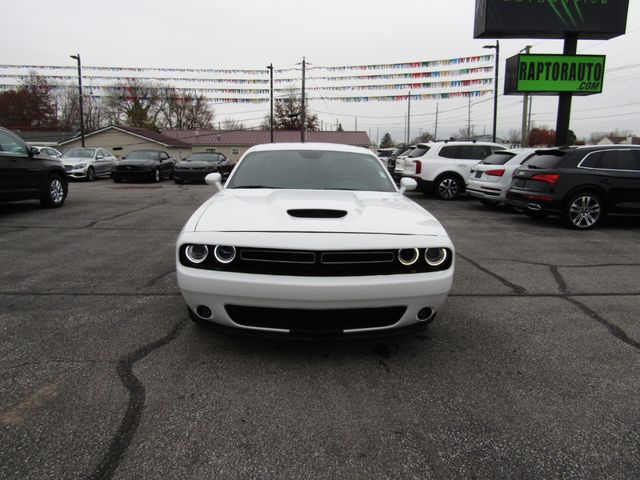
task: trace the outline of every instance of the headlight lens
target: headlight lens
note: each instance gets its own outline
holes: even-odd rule
[[[185,254],[188,260],[193,263],[198,264],[202,263],[207,258],[208,254],[208,247],[205,245],[199,245],[189,245],[185,250]]]
[[[72,168],[77,169],[81,169],[85,167],[86,165],[86,163],[79,163],[81,164],[77,164]]]
[[[427,264],[433,267],[437,267],[443,264],[447,260],[448,254],[446,248],[429,248],[425,250],[425,260]]]
[[[402,265],[409,266],[415,264],[419,257],[419,251],[416,247],[412,249],[400,249],[398,252],[398,259]]]
[[[214,255],[216,259],[221,263],[226,264],[231,263],[235,259],[236,253],[236,249],[232,246],[219,245],[214,248]]]

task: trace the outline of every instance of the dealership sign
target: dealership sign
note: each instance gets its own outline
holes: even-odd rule
[[[625,33],[629,0],[476,0],[474,38],[563,38],[568,34],[576,34],[579,39],[609,39]]]
[[[506,65],[505,88],[505,95],[529,94],[550,95],[561,93],[571,93],[577,95],[590,95],[602,92],[605,66],[605,55],[565,55],[543,54],[520,54],[507,59]]]

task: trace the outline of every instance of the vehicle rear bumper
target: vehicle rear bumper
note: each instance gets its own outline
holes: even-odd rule
[[[511,189],[506,194],[506,203],[511,206],[535,211],[539,211],[551,214],[560,214],[562,211],[562,203],[549,195],[517,191]]]

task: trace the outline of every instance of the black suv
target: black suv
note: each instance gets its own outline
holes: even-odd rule
[[[11,201],[31,199],[39,199],[42,205],[50,208],[61,207],[65,202],[68,191],[68,185],[63,165],[60,160],[39,154],[38,149],[27,145],[18,137],[8,130],[0,127],[0,201]]]
[[[525,213],[533,217],[545,217],[549,215],[559,215],[569,227],[582,230],[592,228],[599,224],[606,214],[640,214],[640,146],[624,145],[573,147],[537,151],[524,168],[520,168],[514,172],[511,187],[507,193],[507,204],[525,209]]]

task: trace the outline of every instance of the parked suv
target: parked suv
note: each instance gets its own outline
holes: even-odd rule
[[[606,214],[640,214],[640,147],[629,145],[570,147],[538,151],[525,165],[515,171],[511,187],[507,193],[507,204],[523,208],[528,215],[534,217],[545,217],[549,215],[559,215],[568,226],[582,230],[593,228],[600,223]]]
[[[401,177],[409,176],[418,182],[418,188],[426,194],[433,193],[439,198],[445,200],[453,200],[465,192],[466,181],[473,166],[496,151],[506,149],[503,145],[485,142],[455,141],[445,141],[426,144],[419,144],[413,152],[404,161],[402,166],[399,161],[393,176],[397,176],[397,170],[401,169]]]
[[[51,208],[60,207],[64,204],[68,191],[68,186],[63,165],[61,161],[45,155],[40,155],[37,149],[29,146],[18,137],[9,131],[0,127],[0,201],[10,201],[32,199],[38,199],[43,206]]]

